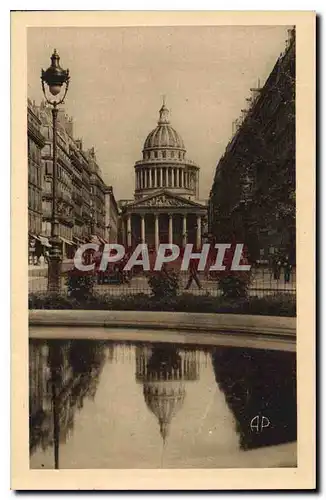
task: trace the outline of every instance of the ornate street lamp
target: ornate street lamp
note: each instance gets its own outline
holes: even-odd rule
[[[52,199],[51,222],[51,233],[50,242],[51,246],[49,254],[48,275],[48,291],[55,292],[59,292],[61,287],[61,268],[62,258],[61,241],[59,237],[59,224],[57,210],[57,124],[58,106],[63,103],[67,93],[69,84],[69,70],[63,70],[59,65],[60,58],[55,49],[51,57],[51,65],[46,71],[42,70],[41,76],[42,88],[46,102],[52,107],[53,135],[53,155],[52,178]]]

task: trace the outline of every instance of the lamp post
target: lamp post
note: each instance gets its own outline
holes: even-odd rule
[[[67,93],[69,84],[69,70],[63,70],[59,65],[60,58],[55,49],[51,57],[51,65],[45,72],[42,68],[41,76],[42,90],[46,101],[52,108],[53,140],[53,154],[52,177],[52,197],[51,220],[51,234],[50,241],[51,247],[49,252],[48,275],[48,291],[53,292],[59,292],[61,287],[61,268],[62,258],[61,241],[59,237],[59,225],[57,209],[57,124],[58,106],[63,103]]]
[[[107,232],[108,241],[110,244],[110,238],[111,234],[110,233],[112,226],[109,222],[106,226]]]
[[[93,236],[95,231],[94,229],[94,225],[95,213],[94,208],[92,203],[91,201],[90,212],[90,233],[91,238]]]

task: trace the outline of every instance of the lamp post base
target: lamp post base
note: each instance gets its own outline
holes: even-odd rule
[[[61,244],[60,239],[58,242],[57,238],[50,240],[52,246],[49,257],[48,270],[48,292],[57,293],[61,292],[61,273],[62,263]]]
[[[61,258],[56,258],[50,257],[49,259],[48,270],[48,292],[59,293],[61,290],[61,267],[62,262]]]

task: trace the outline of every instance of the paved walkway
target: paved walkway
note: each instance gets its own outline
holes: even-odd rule
[[[46,277],[47,275],[48,269],[48,265],[49,264],[45,263],[41,265],[29,265],[28,267],[28,271],[29,279],[32,277]],[[71,259],[65,259],[62,264],[62,269],[63,271],[67,271],[68,269],[73,267],[73,260]]]

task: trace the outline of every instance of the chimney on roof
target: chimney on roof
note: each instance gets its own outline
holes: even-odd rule
[[[82,139],[76,139],[75,141],[77,148],[81,151],[83,150],[83,146]]]
[[[63,109],[59,109],[58,112],[58,121],[68,134],[71,137],[73,137],[73,119],[67,115]]]

